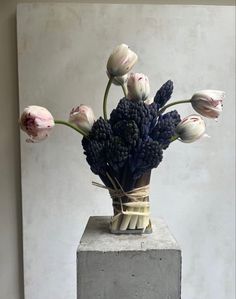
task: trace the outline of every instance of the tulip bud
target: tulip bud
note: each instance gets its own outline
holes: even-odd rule
[[[147,98],[144,102],[145,104],[150,105],[154,102],[154,98],[152,97]]]
[[[222,102],[226,94],[222,91],[214,90],[201,90],[203,91],[199,91],[192,96],[191,101],[192,106],[194,110],[203,116],[210,118],[214,118],[217,119],[223,107]]]
[[[128,73],[134,65],[136,62],[138,58],[137,54],[130,50],[128,46],[124,44],[120,44],[122,45],[117,46],[112,53],[109,58],[107,64],[107,69],[108,73],[112,76],[122,76]]]
[[[91,108],[85,105],[81,105],[76,108],[73,108],[71,112],[70,113],[69,122],[76,125],[77,126],[83,130],[89,132],[94,124],[95,118],[93,111]]]
[[[144,101],[149,97],[150,91],[150,87],[148,77],[143,74],[139,73],[134,73],[130,74],[127,84],[128,91],[128,95],[127,98],[131,100]]]
[[[121,86],[125,84],[127,82],[128,78],[128,74],[124,74],[126,75],[113,77],[113,81],[112,82],[114,85]],[[107,75],[110,80],[111,76],[107,71]]]
[[[206,127],[203,119],[198,115],[194,115],[194,114],[185,118],[178,124],[176,128],[176,132],[178,135],[181,141],[186,143],[190,143],[195,141],[202,137],[205,133]]]
[[[30,106],[26,108],[25,108],[21,116],[19,121],[21,129],[28,134],[30,138],[25,141],[29,142],[34,143],[39,142],[43,140],[48,137],[49,134],[54,125],[55,125],[53,117],[49,111],[45,108],[40,106]]]

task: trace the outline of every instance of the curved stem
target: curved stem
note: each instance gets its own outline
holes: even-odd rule
[[[104,119],[107,120],[107,105],[108,93],[111,86],[113,80],[113,76],[112,75],[109,79],[109,80],[107,84],[104,96],[103,103],[103,109]]]
[[[160,110],[159,111],[157,114],[157,116],[161,115],[166,109],[174,105],[185,103],[189,103],[192,101],[189,99],[187,100],[182,100],[173,102],[165,106]]]
[[[86,137],[88,135],[87,132],[86,132],[83,130],[68,122],[60,120],[54,120],[55,124],[60,124],[65,125],[75,130],[81,134]]]
[[[125,85],[123,84],[121,85],[125,98],[127,97],[127,90]]]
[[[179,137],[179,135],[176,135],[172,137],[170,141],[171,142],[172,142],[178,139]]]

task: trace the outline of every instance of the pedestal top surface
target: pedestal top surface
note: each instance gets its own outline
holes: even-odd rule
[[[162,250],[169,249],[180,250],[179,246],[169,229],[164,220],[159,218],[152,220],[152,225],[153,231],[151,234],[135,235],[130,234],[128,235],[117,235],[109,233],[109,224],[111,217],[107,216],[93,216],[89,218],[89,219],[83,235],[79,244],[78,251],[101,251],[105,252],[116,251],[134,251],[157,250]]]

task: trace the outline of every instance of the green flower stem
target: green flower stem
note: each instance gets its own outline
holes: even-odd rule
[[[189,103],[192,101],[189,99],[187,100],[182,100],[173,102],[165,106],[160,110],[159,111],[157,114],[157,116],[161,115],[166,109],[174,105],[185,103]]]
[[[179,137],[179,135],[177,135],[173,136],[170,140],[170,142],[172,142],[178,139]]]
[[[104,96],[103,103],[103,109],[104,119],[107,120],[107,102],[109,90],[111,86],[113,80],[113,76],[111,76],[107,84]]]
[[[127,90],[125,85],[123,84],[121,85],[125,98],[127,97]]]
[[[86,137],[88,135],[87,132],[86,132],[83,130],[68,122],[60,120],[54,120],[55,124],[60,124],[65,125],[75,130],[81,134]]]

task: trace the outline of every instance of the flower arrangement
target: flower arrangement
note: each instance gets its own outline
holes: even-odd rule
[[[55,124],[65,125],[75,130],[82,135],[82,144],[87,161],[93,173],[99,176],[103,184],[92,183],[97,186],[108,190],[113,202],[114,215],[111,219],[110,230],[114,233],[136,233],[151,232],[149,197],[149,184],[152,169],[157,167],[163,158],[163,151],[167,149],[172,142],[179,140],[185,143],[194,142],[205,135],[206,127],[202,116],[216,120],[222,110],[222,102],[225,96],[224,92],[216,90],[203,90],[196,93],[189,99],[167,103],[170,99],[173,91],[173,82],[169,79],[156,93],[154,98],[150,98],[150,87],[148,77],[140,73],[129,73],[139,57],[127,45],[121,44],[114,49],[107,62],[107,74],[109,79],[105,91],[103,103],[103,117],[96,119],[92,109],[85,105],[81,105],[71,110],[68,121],[55,120],[52,115],[46,108],[38,106],[30,106],[25,108],[20,118],[20,128],[27,133],[29,137],[26,141],[34,143],[44,140],[49,136]],[[122,87],[124,95],[108,119],[107,107],[108,93],[112,84],[118,85]],[[181,103],[190,103],[195,111],[200,114],[193,114],[182,119],[176,110],[166,112],[167,108]]]

